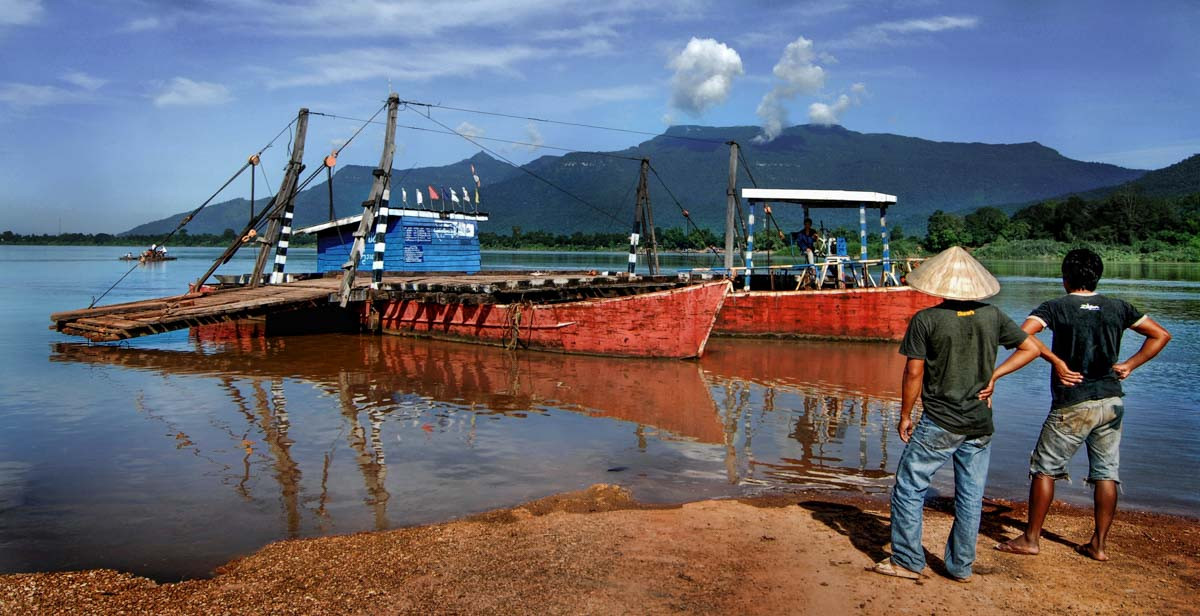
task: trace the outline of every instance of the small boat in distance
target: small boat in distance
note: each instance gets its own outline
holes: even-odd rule
[[[141,263],[176,260],[178,257],[168,256],[165,247],[152,245],[150,249],[146,250],[135,256],[132,252],[128,252],[117,259],[124,261],[138,261]]]

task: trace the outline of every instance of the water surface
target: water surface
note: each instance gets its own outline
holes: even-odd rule
[[[798,487],[885,494],[903,444],[894,436],[902,361],[894,345],[787,341],[712,340],[703,360],[691,362],[578,357],[401,338],[352,335],[307,336],[221,344],[198,342],[183,331],[111,345],[89,345],[47,330],[49,312],[84,307],[129,268],[115,259],[127,248],[0,247],[0,319],[7,342],[0,369],[0,572],[110,567],[165,579],[205,575],[215,566],[275,539],[361,531],[438,521],[603,482],[627,485],[639,499],[662,502],[741,495]],[[1161,270],[1114,271],[1101,290],[1130,300],[1171,330],[1176,338],[1164,353],[1128,380],[1123,507],[1192,514],[1200,508],[1200,482],[1188,470],[1200,464],[1197,405],[1186,378],[1195,369],[1200,338],[1200,285],[1195,266],[1181,266],[1151,280]],[[1000,383],[995,406],[997,431],[987,494],[1024,499],[1028,454],[1048,407],[1048,369],[1037,363]],[[137,267],[102,303],[179,293],[219,253],[217,249],[179,248],[180,260]],[[1061,293],[1054,264],[993,264],[1004,286],[995,303],[1019,321],[1037,303]],[[625,255],[485,253],[488,267],[623,269]],[[306,272],[316,260],[313,250],[290,252],[289,270]],[[1081,504],[1091,497],[1079,481],[1060,489],[1060,496]],[[247,255],[223,268],[233,274],[247,271],[252,263]],[[1085,477],[1086,461],[1080,454],[1070,470]],[[1129,335],[1123,354],[1135,351],[1140,337]],[[943,470],[935,485],[948,491],[949,473]]]

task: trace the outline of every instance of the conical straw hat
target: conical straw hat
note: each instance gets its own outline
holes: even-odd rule
[[[906,276],[907,284],[917,290],[932,296],[955,300],[981,300],[999,293],[1000,286],[997,280],[988,270],[961,247],[954,246],[926,260]]]

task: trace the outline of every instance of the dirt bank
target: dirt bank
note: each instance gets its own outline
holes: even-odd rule
[[[587,490],[443,524],[335,537],[279,542],[223,567],[213,579],[164,584],[112,571],[0,575],[0,613],[310,614],[315,613],[784,613],[803,614],[1194,613],[1200,584],[1200,522],[1173,517],[1122,512],[1111,534],[1110,563],[1086,561],[1071,548],[1090,534],[1089,512],[1064,508],[1051,514],[1041,556],[1021,557],[992,551],[996,539],[1013,535],[1025,512],[1017,505],[988,501],[973,584],[955,583],[938,574],[939,557],[931,555],[928,577],[916,582],[883,577],[864,569],[882,556],[888,538],[885,503],[812,493],[735,501],[705,501],[674,507],[645,506],[632,501],[623,489],[597,485]],[[926,515],[925,545],[939,555],[951,522],[940,501]]]

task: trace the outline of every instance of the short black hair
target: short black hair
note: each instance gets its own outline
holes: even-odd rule
[[[813,222],[811,218],[805,218],[804,221],[804,223],[808,224],[812,224],[812,222]]]
[[[1085,248],[1070,250],[1062,262],[1062,275],[1064,281],[1070,290],[1079,290],[1094,291],[1103,273],[1104,266],[1101,257],[1092,250]]]

